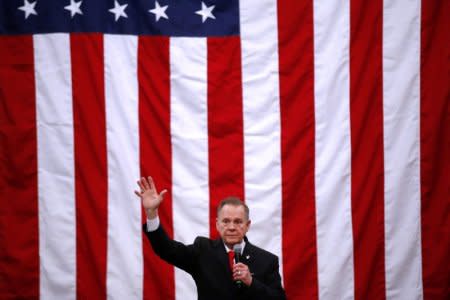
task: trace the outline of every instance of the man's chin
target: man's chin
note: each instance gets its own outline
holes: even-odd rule
[[[232,245],[240,243],[240,239],[238,238],[227,238],[229,239],[225,239],[225,243],[228,244]]]

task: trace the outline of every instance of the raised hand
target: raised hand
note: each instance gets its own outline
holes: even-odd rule
[[[144,177],[137,181],[138,186],[140,187],[140,191],[135,191],[135,193],[141,200],[143,206],[149,219],[154,219],[157,215],[157,210],[164,197],[167,192],[166,188],[158,194],[153,179],[149,176],[147,179]]]

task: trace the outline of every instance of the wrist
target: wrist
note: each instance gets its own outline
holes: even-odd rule
[[[147,219],[151,220],[156,218],[157,216],[158,218],[158,209],[146,209],[146,211]]]

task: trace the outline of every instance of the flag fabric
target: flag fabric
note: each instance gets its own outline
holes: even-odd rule
[[[437,0],[279,0],[63,0],[0,0],[0,299],[197,299],[195,284],[189,275],[157,258],[141,231],[145,218],[138,198],[134,194],[138,177],[152,175],[159,190],[170,190],[159,211],[161,221],[171,238],[190,244],[199,235],[217,239],[215,224],[217,203],[225,196],[236,195],[244,199],[250,209],[251,226],[248,237],[251,242],[278,255],[287,299],[448,299],[450,293],[450,77],[450,2]]]

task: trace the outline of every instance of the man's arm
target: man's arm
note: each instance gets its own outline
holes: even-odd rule
[[[154,251],[160,258],[173,265],[179,268],[184,270],[189,273],[192,273],[194,269],[195,253],[194,247],[191,245],[185,245],[177,241],[173,240],[167,235],[165,231],[160,224],[155,231],[148,231],[147,224],[143,224],[143,229],[146,235],[149,240]]]
[[[177,241],[172,240],[166,233],[159,223],[158,208],[168,190],[164,190],[160,193],[157,192],[155,185],[151,177],[145,178],[143,177],[137,182],[141,190],[134,193],[141,199],[142,204],[147,216],[147,224],[143,224],[143,229],[151,244],[153,249],[158,256],[169,263],[174,265],[190,273],[192,272],[195,253],[192,245],[187,246]]]

